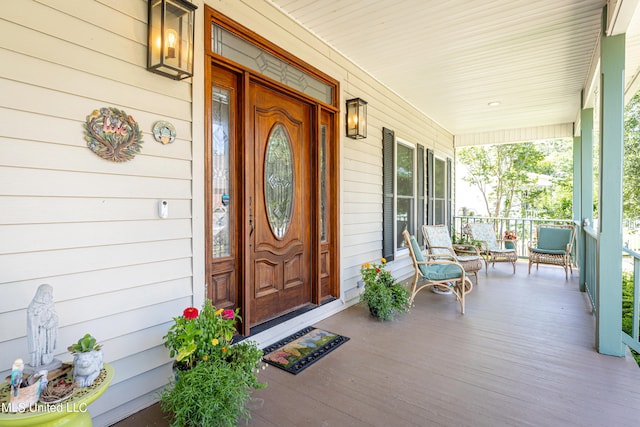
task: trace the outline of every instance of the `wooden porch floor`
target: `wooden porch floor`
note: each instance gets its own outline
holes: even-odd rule
[[[468,295],[466,313],[463,317],[453,297],[437,295],[425,290],[417,296],[412,311],[397,317],[394,321],[382,323],[372,318],[365,307],[356,305],[315,325],[350,337],[350,341],[296,376],[270,366],[260,374],[269,384],[268,388],[254,392],[251,426],[528,426],[590,426],[637,425],[640,418],[640,370],[632,359],[599,355],[594,348],[595,323],[586,295],[577,289],[577,272],[567,283],[562,268],[542,267],[528,276],[526,264],[520,262],[516,276],[511,275],[511,265],[498,265],[479,275],[479,285]],[[166,425],[155,405],[115,425],[119,427]]]

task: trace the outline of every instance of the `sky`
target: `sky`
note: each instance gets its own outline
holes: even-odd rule
[[[457,161],[455,171],[455,185],[454,190],[455,210],[454,215],[460,215],[462,206],[473,210],[476,215],[483,216],[487,216],[486,206],[483,199],[480,191],[463,180],[463,178],[468,172],[467,167]]]

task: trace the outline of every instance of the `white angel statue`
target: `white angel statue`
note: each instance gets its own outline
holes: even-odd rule
[[[39,286],[36,294],[28,307],[27,314],[27,333],[28,349],[30,357],[30,365],[34,368],[47,365],[54,361],[54,351],[56,346],[58,327],[58,318],[53,301],[53,289],[49,284],[44,284]]]

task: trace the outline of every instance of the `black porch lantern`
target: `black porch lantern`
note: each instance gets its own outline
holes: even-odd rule
[[[347,115],[346,120],[346,135],[351,138],[356,139],[367,138],[367,102],[359,98],[346,100]]]
[[[194,23],[196,6],[185,0],[148,0],[148,70],[174,79],[179,80],[193,76]]]

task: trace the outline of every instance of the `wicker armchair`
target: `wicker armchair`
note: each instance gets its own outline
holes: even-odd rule
[[[428,253],[432,255],[443,255],[447,257],[453,257],[457,262],[461,264],[468,275],[473,274],[476,280],[475,283],[478,284],[478,276],[477,272],[482,268],[482,258],[477,248],[471,245],[452,244],[452,240],[449,234],[448,228],[444,225],[423,225],[421,230],[426,244]]]
[[[537,226],[536,243],[528,242],[529,258],[529,275],[532,264],[536,263],[536,269],[541,264],[558,265],[564,267],[566,280],[568,280],[569,271],[572,275],[572,267],[571,254],[575,237],[575,225],[560,225],[542,224]]]
[[[415,238],[408,233],[405,229],[403,235],[406,247],[409,249],[415,272],[411,287],[411,304],[419,291],[427,287],[445,288],[450,289],[460,304],[462,314],[465,314],[465,295],[472,291],[473,287],[473,283],[466,275],[463,267],[451,255],[437,255],[423,254]],[[444,257],[450,258],[446,261]]]
[[[516,250],[517,246],[517,240],[509,239],[513,244],[514,248],[510,249],[506,249],[501,247],[499,242],[503,241],[496,238],[496,231],[491,223],[484,223],[477,222],[473,223],[469,223],[468,226],[472,239],[477,240],[482,242],[482,248],[481,253],[485,261],[486,271],[488,274],[488,264],[492,264],[495,268],[495,262],[508,262],[512,264],[513,268],[514,275],[516,271],[516,265],[518,258]]]

